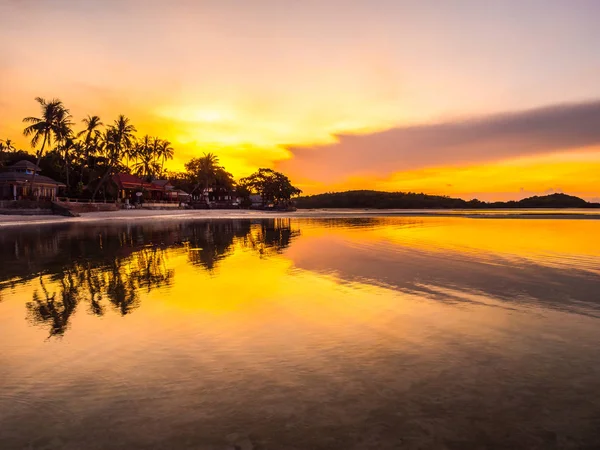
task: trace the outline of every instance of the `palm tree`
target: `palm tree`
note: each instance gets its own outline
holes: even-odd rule
[[[193,159],[185,165],[186,169],[191,175],[196,182],[196,185],[190,194],[192,194],[201,186],[203,186],[203,194],[206,194],[210,185],[216,181],[217,173],[220,169],[218,157],[211,153],[205,153],[202,157]]]
[[[154,171],[154,163],[155,155],[154,150],[157,138],[152,139],[149,135],[145,135],[138,143],[135,148],[135,163],[133,167],[136,175],[141,177],[146,176],[150,176]]]
[[[160,170],[161,176],[163,176],[164,170],[164,164],[166,160],[172,160],[174,156],[174,149],[171,144],[168,140],[161,140],[158,148],[158,152],[157,156],[161,159],[161,163]]]
[[[3,143],[1,139],[0,142],[0,152],[3,151],[5,151],[10,152],[15,150],[16,149],[11,139],[5,139]]]
[[[86,128],[77,134],[78,139],[85,134],[84,143],[84,162],[81,166],[80,176],[80,180],[82,183],[85,165],[89,163],[89,156],[97,151],[97,144],[102,134],[99,128],[104,125],[101,121],[100,117],[96,115],[92,116],[89,115],[81,121],[86,125]]]
[[[120,115],[115,121],[114,124],[107,129],[104,136],[105,144],[105,151],[107,159],[107,168],[105,173],[96,187],[92,196],[94,200],[99,188],[104,184],[115,167],[119,165],[124,155],[132,148],[135,141],[134,134],[137,130],[124,115]]]
[[[75,141],[73,136],[71,135],[65,138],[62,144],[63,156],[65,163],[66,178],[66,182],[67,190],[71,189],[69,178],[69,174],[70,158],[69,152],[78,148],[79,143]]]
[[[23,134],[28,137],[31,136],[31,145],[35,148],[40,140],[42,140],[42,146],[36,153],[38,158],[36,165],[39,166],[46,145],[51,145],[53,138],[56,143],[63,141],[68,135],[70,131],[71,120],[71,115],[60,100],[54,99],[47,101],[39,96],[34,99],[40,104],[42,114],[40,118],[34,117],[27,117],[23,119],[23,122],[31,124],[24,129]],[[35,193],[35,178],[37,173],[34,169],[31,182],[31,191]]]

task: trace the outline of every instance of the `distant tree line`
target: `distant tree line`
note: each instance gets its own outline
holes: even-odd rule
[[[497,202],[484,202],[476,199],[468,201],[462,199],[419,193],[387,192],[364,190],[329,193],[300,197],[295,201],[297,208],[362,208],[385,209],[474,209],[497,208],[595,208],[600,207],[599,203],[589,203],[580,198],[559,193],[543,196],[530,197],[519,201]]]

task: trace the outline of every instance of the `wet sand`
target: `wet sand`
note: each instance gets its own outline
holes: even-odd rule
[[[62,223],[79,223],[113,221],[143,221],[156,219],[163,220],[227,219],[299,218],[339,218],[384,217],[424,217],[429,216],[479,218],[492,218],[573,219],[600,219],[600,210],[573,209],[553,210],[544,209],[530,210],[390,210],[365,209],[302,209],[295,212],[277,212],[250,210],[130,210],[84,213],[79,217],[73,218],[54,215],[0,215],[0,227],[55,224]]]

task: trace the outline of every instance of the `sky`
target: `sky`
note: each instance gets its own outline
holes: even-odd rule
[[[562,192],[600,200],[600,2],[593,0],[507,0],[491,2],[476,0],[236,0],[0,0],[0,139],[10,138],[22,148],[32,150],[22,133],[22,118],[39,113],[34,97],[61,98],[78,123],[88,114],[98,114],[107,125],[121,113],[129,117],[140,133],[170,139],[177,153],[167,168],[180,171],[188,159],[212,151],[235,177],[246,176],[261,166],[283,171],[306,193],[359,189],[402,190],[489,200],[518,199],[529,195]]]

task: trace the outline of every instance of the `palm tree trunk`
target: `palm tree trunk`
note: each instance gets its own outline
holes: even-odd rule
[[[80,172],[80,182],[83,183],[83,178],[84,170],[86,163],[89,165],[89,151],[87,147],[86,148],[84,155],[84,161],[82,164]]]
[[[69,165],[68,154],[68,150],[69,149],[65,148],[65,164],[66,174],[67,196],[71,189],[69,179]]]
[[[92,202],[94,201],[97,194],[100,188],[106,181],[109,175],[112,170],[112,166],[110,166],[105,173],[96,187],[92,195]]]
[[[47,135],[44,135],[44,138],[42,146],[38,154],[38,158],[36,163],[36,167],[39,167],[47,139]],[[37,174],[37,170],[35,169],[34,169],[31,181],[31,193],[33,196],[34,192],[35,184],[35,179]],[[39,195],[37,195],[36,198],[39,199]]]

